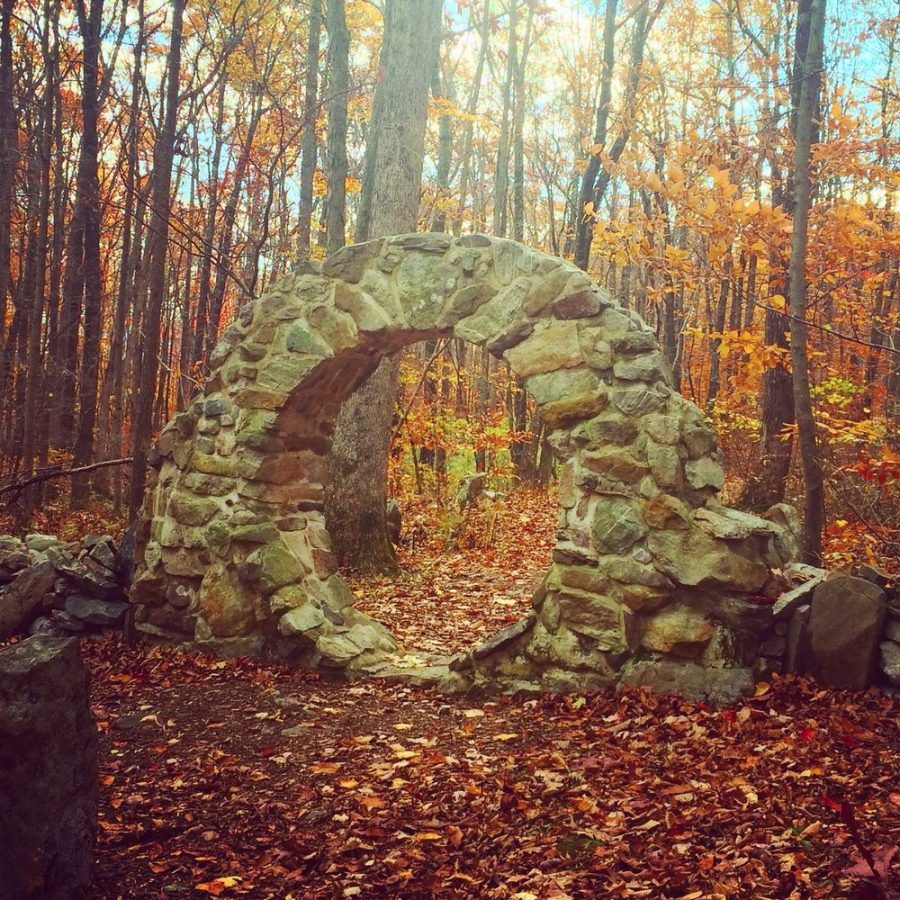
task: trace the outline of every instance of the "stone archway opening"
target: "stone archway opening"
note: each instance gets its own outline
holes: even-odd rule
[[[338,408],[387,354],[419,341],[451,336],[484,346],[522,378],[546,421],[561,464],[560,517],[552,563],[529,614],[484,644],[454,658],[444,681],[454,687],[582,689],[621,682],[661,684],[699,678],[713,693],[746,688],[765,614],[752,597],[763,589],[771,570],[797,556],[795,524],[786,507],[763,519],[728,509],[715,499],[724,479],[715,437],[698,409],[673,390],[653,331],[570,264],[507,240],[472,235],[456,238],[433,233],[398,236],[346,247],[324,262],[286,277],[237,316],[212,355],[205,391],[166,427],[154,450],[155,474],[147,492],[137,543],[137,572],[133,593],[137,629],[157,638],[190,642],[222,652],[260,654],[349,676],[385,670],[397,646],[388,629],[355,608],[353,595],[338,573],[322,510],[328,453]]]
[[[558,518],[556,455],[545,439],[532,397],[503,361],[478,352],[476,344],[451,339],[413,344],[401,353],[401,388],[395,410],[388,468],[388,507],[398,570],[389,572],[341,567],[340,571],[356,596],[356,607],[391,627],[404,649],[403,664],[431,666],[490,637],[530,611],[533,594],[549,568]]]

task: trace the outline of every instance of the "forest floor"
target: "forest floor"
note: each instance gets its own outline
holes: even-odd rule
[[[868,693],[833,692],[799,679],[776,680],[740,706],[725,711],[640,692],[533,698],[451,698],[435,692],[380,682],[329,684],[310,674],[247,660],[218,660],[108,639],[85,643],[101,736],[101,806],[95,894],[96,898],[154,898],[213,895],[260,898],[445,896],[502,898],[625,897],[886,897],[900,834],[900,699]],[[483,638],[519,614],[549,557],[554,512],[551,504],[523,496],[449,525],[457,551],[442,550],[442,523],[423,506],[407,514],[408,543],[400,556],[404,571],[397,579],[354,579],[362,608],[382,617],[408,647],[444,654]]]

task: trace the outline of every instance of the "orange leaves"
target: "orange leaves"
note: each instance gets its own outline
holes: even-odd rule
[[[238,886],[242,879],[236,876],[223,876],[215,879],[209,882],[197,884],[195,890],[204,892],[213,896],[220,896],[230,889]]]

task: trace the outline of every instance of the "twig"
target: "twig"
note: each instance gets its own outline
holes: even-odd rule
[[[11,492],[15,497],[24,488],[33,484],[56,478],[70,476],[107,467],[129,464],[134,460],[131,456],[112,460],[107,460],[77,467],[66,469],[58,467],[38,473],[26,479],[15,481],[0,488],[0,497]]]

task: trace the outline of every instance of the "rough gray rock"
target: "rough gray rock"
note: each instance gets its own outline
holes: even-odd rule
[[[82,594],[73,594],[66,599],[65,610],[72,617],[85,624],[101,627],[115,627],[121,624],[129,605],[121,601],[110,601],[102,600]]]
[[[486,482],[486,476],[483,472],[466,476],[461,479],[456,496],[456,503],[460,510],[464,510],[469,506],[477,502],[478,498],[483,494]]]
[[[44,597],[52,592],[56,576],[53,566],[47,561],[23,570],[4,591],[0,596],[0,640],[25,629],[39,613]]]
[[[643,660],[626,667],[619,682],[621,686],[639,687],[648,686],[661,693],[677,693],[689,700],[705,701],[717,706],[728,705],[753,692],[754,681],[750,670],[742,667],[732,668],[708,668],[692,663],[684,663],[668,660]]]
[[[801,606],[809,602],[809,597],[816,587],[826,579],[828,573],[823,569],[819,569],[809,566],[802,566],[803,574],[808,576],[805,581],[779,596],[772,608],[773,620],[788,619]]]
[[[849,576],[841,576],[824,582],[814,590],[810,617],[811,645],[816,675],[832,687],[863,689],[869,685],[873,676],[878,648],[887,611],[886,593],[879,587],[866,580]]]
[[[4,900],[68,900],[84,895],[90,883],[97,810],[97,735],[90,707],[89,678],[74,641],[40,635],[0,650],[0,894]]]

